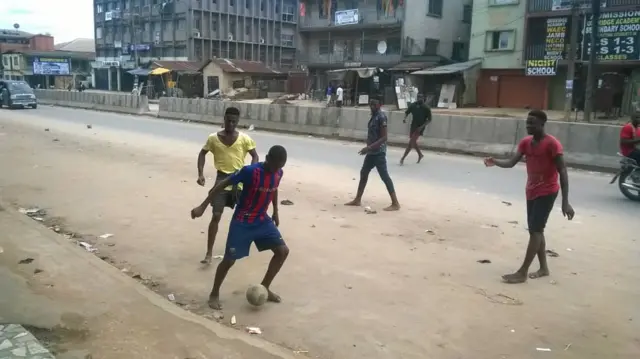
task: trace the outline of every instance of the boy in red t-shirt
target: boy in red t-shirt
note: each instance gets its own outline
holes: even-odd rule
[[[528,136],[521,140],[516,153],[511,159],[499,160],[490,157],[483,160],[487,167],[497,166],[503,168],[512,168],[524,157],[526,158],[527,180],[526,189],[528,229],[530,234],[529,242],[524,261],[519,270],[512,274],[507,274],[502,277],[506,283],[524,283],[528,277],[533,279],[548,276],[549,272],[546,259],[546,243],[544,235],[544,229],[560,188],[562,192],[562,213],[569,221],[573,218],[575,213],[568,200],[568,192],[569,188],[567,171],[563,158],[563,148],[559,141],[554,137],[545,133],[544,126],[547,120],[546,114],[539,110],[531,110],[528,115],[526,125]],[[537,254],[540,265],[540,269],[536,272],[528,274],[528,270]]]
[[[640,144],[640,128],[638,127],[640,124],[640,116],[637,114],[633,114],[631,117],[631,121],[623,126],[620,133],[620,151],[623,156],[634,159],[640,165],[640,150],[636,149],[636,145]]]

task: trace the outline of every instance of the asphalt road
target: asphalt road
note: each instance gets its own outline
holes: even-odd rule
[[[489,194],[506,201],[520,199],[524,196],[525,173],[524,166],[520,165],[510,170],[484,167],[481,158],[429,152],[420,165],[415,164],[416,154],[412,153],[403,167],[397,165],[402,153],[401,149],[392,147],[389,151],[390,172],[394,181],[400,181],[404,178],[442,185],[458,189]],[[36,110],[39,115],[45,117],[47,122],[63,121],[84,126],[89,123],[96,127],[100,127],[192,142],[194,146],[194,157],[205,140],[207,135],[218,128],[210,125],[163,120],[146,117],[55,107],[43,106]],[[363,160],[356,152],[361,146],[355,143],[303,136],[284,135],[267,132],[255,131],[250,134],[258,144],[259,151],[263,153],[272,145],[279,144],[286,147],[291,158],[302,160],[352,168],[356,177]],[[570,169],[570,200],[579,215],[580,208],[587,208],[621,216],[635,216],[639,204],[629,201],[618,192],[616,185],[608,185],[612,175]],[[411,194],[399,194],[406,202]],[[13,113],[19,117],[20,109]]]

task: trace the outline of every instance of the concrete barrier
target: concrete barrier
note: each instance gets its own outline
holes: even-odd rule
[[[136,96],[128,94],[114,93],[84,92],[56,90],[34,90],[36,96],[40,104],[62,106],[104,111],[108,111],[135,114],[141,114],[149,111],[148,100],[147,96]]]
[[[225,108],[233,106],[238,107],[241,113],[241,122],[247,125],[252,124],[258,129],[321,136],[362,140],[366,139],[369,110],[365,108],[323,108],[286,105],[254,104],[250,103],[199,99],[161,98],[159,104],[159,117],[208,123],[221,124]],[[507,156],[514,152],[518,143],[526,134],[525,121],[510,118],[440,115],[435,115],[433,121],[427,128],[422,145],[428,148],[460,153],[480,155]],[[547,125],[547,131],[559,139],[564,146],[566,160],[570,165],[584,168],[613,169],[618,167],[617,153],[620,127],[611,125],[557,122],[549,121]],[[389,143],[406,145],[408,138],[408,124],[403,124],[404,113],[400,111],[388,112]]]

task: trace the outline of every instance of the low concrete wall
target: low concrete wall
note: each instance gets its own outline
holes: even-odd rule
[[[237,106],[241,113],[241,123],[246,125],[253,124],[256,128],[275,131],[364,140],[366,137],[369,109],[302,107],[298,106],[243,103],[201,99],[161,98],[159,104],[159,117],[220,124],[226,107]],[[433,121],[427,128],[422,144],[428,148],[460,153],[505,156],[512,153],[520,139],[526,136],[525,121],[506,118],[463,116],[435,115]],[[612,169],[618,167],[617,153],[619,138],[619,126],[595,124],[556,122],[549,121],[547,125],[547,132],[555,136],[564,145],[566,162],[572,165],[587,168]],[[399,111],[388,113],[389,142],[393,144],[406,144],[408,137],[408,124],[403,124],[404,113]]]
[[[147,96],[136,96],[128,94],[114,93],[90,92],[64,91],[62,90],[34,90],[39,103],[43,104],[106,111],[137,114],[145,113],[149,111],[148,100]]]

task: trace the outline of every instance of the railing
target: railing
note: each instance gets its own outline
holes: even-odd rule
[[[554,9],[553,4],[558,2],[553,0],[529,0],[528,7],[528,12],[533,13],[539,12],[562,11],[570,11],[570,6],[565,4],[570,4],[572,1],[562,1],[563,7],[562,9]],[[604,10],[616,10],[611,8],[626,6],[640,6],[640,0],[601,0]],[[580,0],[580,7],[589,12],[591,9],[591,0]]]
[[[377,26],[384,25],[396,25],[401,26],[402,22],[404,19],[404,9],[402,8],[397,9],[394,13],[388,15],[374,8],[365,8],[363,9],[358,9],[358,14],[359,20],[357,26],[361,27],[369,25]],[[308,12],[307,16],[299,18],[299,28],[302,29],[321,28],[332,27],[339,28],[345,26],[349,27],[357,25],[356,24],[348,25],[337,25],[334,18],[330,15],[325,18],[320,18],[317,13]]]
[[[300,53],[298,57],[298,63],[305,65],[339,64],[341,65],[348,64],[347,66],[355,67],[373,65],[386,65],[399,63],[401,59],[401,54],[375,54],[355,53],[351,54],[335,53],[326,53],[320,54],[318,50],[305,54]]]

